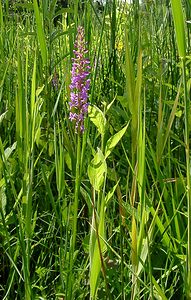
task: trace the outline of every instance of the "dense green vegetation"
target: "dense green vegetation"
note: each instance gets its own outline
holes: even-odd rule
[[[5,300],[66,299],[163,299],[191,299],[191,223],[190,156],[189,144],[190,126],[190,82],[191,1],[145,0],[140,4],[138,0],[133,0],[131,4],[115,0],[106,1],[103,7],[91,0],[69,0],[67,7],[62,7],[63,1],[51,0],[16,1],[0,0],[0,213],[0,298]],[[75,132],[75,125],[69,119],[70,84],[74,45],[78,26],[83,26],[91,67],[88,115],[85,121],[85,133]]]

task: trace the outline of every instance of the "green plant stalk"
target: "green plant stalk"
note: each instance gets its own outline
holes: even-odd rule
[[[96,215],[95,202],[93,199],[93,212],[95,224],[95,229],[98,246],[99,256],[100,256],[101,268],[102,274],[105,282],[105,286],[107,298],[108,299],[110,300],[111,298],[108,285],[106,273],[106,270],[104,262],[104,258],[102,252],[102,248],[101,243],[103,243],[103,241],[100,241],[99,231],[100,233],[99,226]],[[104,195],[100,195],[103,193],[101,192],[99,192],[98,197],[101,196],[103,197],[100,210],[100,216],[104,215],[105,204],[104,199]],[[93,299],[97,299],[95,298],[98,296],[94,295]],[[105,217],[103,217],[103,222],[105,219]],[[97,290],[96,293],[97,295]],[[105,190],[105,187],[104,188]],[[101,220],[101,217],[100,218]]]
[[[123,220],[121,216],[120,217],[120,247],[121,263],[121,300],[125,300],[126,299],[125,295],[124,286],[124,248],[123,250],[124,246],[124,242],[125,230],[124,230],[125,228],[123,224]]]
[[[184,92],[184,101],[185,117],[184,121],[185,125],[185,134],[184,138],[185,142],[186,166],[186,193],[187,197],[188,231],[187,254],[186,262],[187,266],[187,271],[186,276],[187,274],[186,287],[186,298],[191,300],[191,202],[190,179],[190,166],[189,143],[189,110],[190,106],[189,103],[187,86],[186,77],[186,45],[185,24],[185,20],[183,12],[182,4],[182,0],[171,0],[172,11],[173,15],[177,43],[179,55],[181,59],[182,67],[183,78]]]
[[[151,260],[150,245],[150,241],[149,234],[147,234],[147,239],[148,255],[148,266],[149,270],[150,286],[150,299],[153,300],[154,300],[153,284],[152,279],[152,264]],[[149,231],[147,227],[147,223],[146,225],[146,232],[150,232]]]
[[[25,292],[25,299],[27,300],[31,300],[32,298],[32,293],[30,279],[30,267],[31,247],[31,232],[32,212],[32,189],[33,169],[33,158],[31,158],[31,167],[29,175],[29,181],[27,195],[27,201],[26,214],[26,218],[25,222],[26,222],[25,228],[26,248],[26,271]]]
[[[183,83],[184,87],[184,95],[185,115],[185,144],[186,160],[186,164],[187,184],[187,191],[186,189],[187,196],[187,200],[188,220],[188,237],[187,256],[187,299],[191,299],[191,192],[190,187],[191,189],[190,180],[190,167],[189,140],[189,112],[190,106],[189,102],[187,89],[186,74],[186,64],[185,59],[186,58],[182,59]]]
[[[29,133],[25,128],[27,117],[27,107],[24,109],[22,117],[23,123],[22,127],[24,135],[24,128],[26,130],[24,137],[25,142],[23,146],[22,156],[24,168],[23,189],[23,207],[25,212],[24,217],[25,215],[25,249],[23,257],[24,266],[25,282],[25,299],[28,300],[32,299],[32,294],[30,274],[30,267],[31,247],[32,229],[31,225],[32,221],[32,189],[34,166],[34,140],[35,142],[34,132],[36,120],[35,114],[36,106],[35,99],[36,101],[36,55],[35,57],[33,70],[31,90],[30,112],[29,129]]]
[[[72,279],[73,277],[72,272],[74,264],[74,254],[76,242],[77,227],[78,209],[79,198],[79,194],[81,179],[80,172],[81,152],[81,137],[80,132],[78,132],[77,141],[77,152],[76,165],[75,184],[74,200],[73,213],[72,235],[71,240],[70,259],[69,273],[68,284],[68,290],[69,294],[67,299],[73,299],[72,290]]]

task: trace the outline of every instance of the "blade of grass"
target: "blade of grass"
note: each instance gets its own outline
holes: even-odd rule
[[[36,21],[36,31],[39,45],[42,57],[43,62],[43,66],[46,66],[47,64],[47,52],[46,41],[44,29],[43,23],[43,19],[42,15],[38,6],[37,0],[33,0],[33,4],[35,17]]]
[[[189,101],[187,88],[186,71],[186,43],[185,28],[185,24],[182,5],[181,0],[171,0],[171,3],[175,28],[177,44],[178,45],[179,55],[181,59],[183,76],[184,94],[185,120],[184,118],[185,126],[185,142],[186,162],[186,166],[187,188],[186,187],[187,194],[187,198],[188,220],[188,237],[187,258],[187,284],[186,288],[187,294],[187,299],[191,299],[191,187],[190,164],[190,150],[189,134],[190,130],[189,121],[190,101]]]

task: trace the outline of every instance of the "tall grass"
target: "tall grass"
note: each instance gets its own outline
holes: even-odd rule
[[[190,299],[191,274],[190,167],[189,137],[190,133],[190,52],[190,2],[176,1],[132,1],[132,5],[118,0],[107,1],[103,7],[91,0],[79,1],[69,0],[69,7],[61,7],[60,1],[0,1],[0,224],[0,267],[1,271],[0,290],[1,299],[159,299]],[[72,58],[77,29],[79,25],[83,26],[91,65],[91,85],[88,114],[83,135],[76,135],[74,125],[69,119],[69,107]]]

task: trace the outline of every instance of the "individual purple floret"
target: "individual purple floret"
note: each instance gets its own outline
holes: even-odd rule
[[[88,111],[88,93],[90,86],[90,79],[88,79],[90,66],[89,67],[90,62],[88,58],[86,58],[86,53],[87,55],[88,50],[86,50],[86,44],[84,34],[84,28],[80,25],[77,30],[77,34],[73,52],[74,52],[74,57],[72,60],[73,64],[72,65],[70,91],[71,91],[70,96],[70,103],[69,101],[70,112],[69,119],[75,123],[76,133],[80,131],[84,133],[84,118]]]

